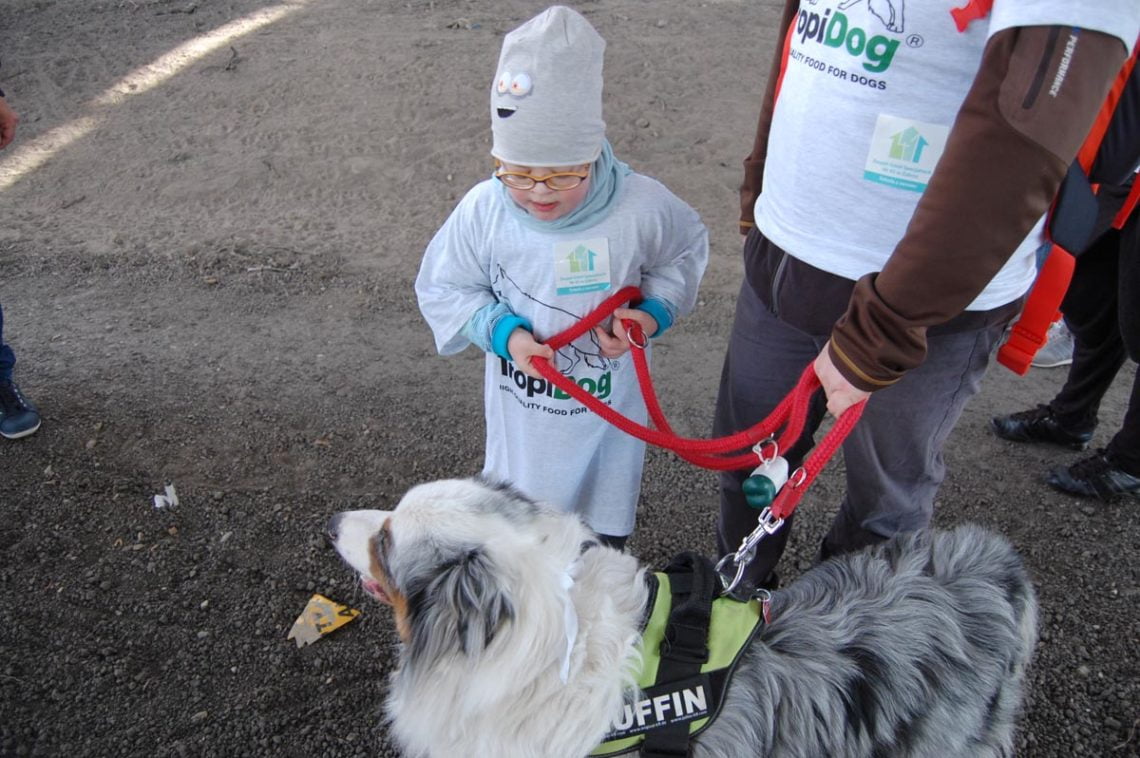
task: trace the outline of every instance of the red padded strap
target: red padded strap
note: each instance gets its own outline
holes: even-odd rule
[[[1009,338],[998,351],[998,362],[1020,375],[1027,373],[1033,358],[1045,341],[1048,327],[1058,316],[1058,310],[1070,283],[1075,265],[1075,258],[1058,245],[1054,245],[1031,290],[1024,309],[1017,322],[1013,324]]]

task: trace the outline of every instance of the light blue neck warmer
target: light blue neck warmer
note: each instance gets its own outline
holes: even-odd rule
[[[569,214],[552,221],[537,220],[511,199],[507,186],[500,182],[500,190],[512,215],[530,229],[547,232],[577,232],[594,226],[610,214],[622,190],[625,177],[633,171],[629,166],[615,158],[609,140],[604,140],[601,154],[592,166],[590,177],[590,187],[584,202]]]

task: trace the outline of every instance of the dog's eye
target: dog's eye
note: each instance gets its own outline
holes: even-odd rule
[[[382,572],[387,576],[391,576],[389,565],[389,553],[391,549],[391,543],[392,537],[388,521],[385,521],[383,525],[372,538],[372,545],[374,557]]]

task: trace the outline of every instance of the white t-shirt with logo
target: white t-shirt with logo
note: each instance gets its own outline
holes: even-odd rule
[[[769,239],[795,257],[819,268],[853,280],[881,269],[903,235],[942,152],[953,121],[973,81],[988,37],[1003,28],[1033,25],[1067,25],[1118,35],[1131,50],[1140,29],[1140,3],[1136,0],[995,0],[991,15],[959,33],[949,10],[964,3],[909,0],[802,0],[769,137],[762,192],[755,204],[756,224]],[[1034,253],[1043,240],[1043,218],[969,309],[986,310],[1009,303],[1026,292],[1036,276]]]
[[[535,337],[542,342],[572,326],[624,286],[639,286],[644,297],[659,297],[677,306],[679,316],[692,311],[708,255],[707,231],[695,211],[652,178],[630,174],[612,212],[599,223],[581,232],[541,232],[525,226],[510,212],[496,179],[477,184],[462,200],[428,246],[415,286],[420,306],[442,354],[458,353],[470,343],[460,332],[477,309],[499,300],[532,323]],[[511,483],[532,498],[581,514],[592,529],[606,535],[623,536],[632,532],[644,458],[644,443],[622,432],[544,380],[529,378],[508,361],[488,352],[485,371],[486,456],[483,474]],[[561,373],[622,414],[644,425],[646,414],[631,357],[604,358],[591,331],[557,352],[555,365]]]

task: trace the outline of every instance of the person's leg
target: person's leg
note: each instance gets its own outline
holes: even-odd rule
[[[1034,408],[992,418],[990,425],[995,434],[1005,439],[1017,442],[1048,443],[1079,450],[1086,449],[1097,425],[1100,402],[1126,357],[1118,320],[1117,295],[1110,283],[1116,278],[1120,235],[1113,229],[1099,236],[1092,246],[1078,257],[1073,277],[1062,305],[1065,319],[1074,337],[1072,359],[1064,385],[1050,402]]]
[[[0,304],[0,382],[12,381],[12,374],[15,363],[15,356],[11,348],[3,339],[3,311],[2,304]]]
[[[1118,325],[1126,353],[1131,360],[1140,363],[1140,210],[1134,212],[1120,234],[1118,273]],[[1140,476],[1140,368],[1138,368],[1132,387],[1129,404],[1120,429],[1108,444],[1107,450],[1124,471],[1134,476]]]
[[[1105,449],[1111,459],[1124,472],[1134,477],[1140,477],[1140,367],[1138,367],[1132,386],[1129,402],[1121,427],[1109,442]]]
[[[1103,450],[1069,465],[1052,468],[1045,479],[1049,485],[1067,494],[1104,500],[1111,500],[1122,495],[1140,495],[1140,370],[1134,378],[1128,408],[1121,427]],[[1122,351],[1134,360],[1140,358],[1140,260],[1140,216],[1135,214],[1118,236],[1119,244],[1116,254],[1117,267],[1112,273],[1116,274],[1117,286],[1114,291],[1111,276],[1102,282],[1102,299],[1113,302],[1116,309],[1113,322]]]
[[[1075,339],[1073,359],[1065,384],[1048,405],[1059,426],[1072,430],[1091,431],[1096,425],[1100,403],[1127,356],[1121,336],[1117,291],[1111,284],[1117,276],[1121,236],[1116,230],[1109,230],[1078,257],[1072,281],[1062,305],[1062,311]]]
[[[805,368],[818,354],[824,343],[782,322],[759,300],[749,284],[745,281],[738,297],[734,322],[723,367],[712,434],[718,437],[744,430],[764,419],[793,388]],[[718,556],[736,551],[743,539],[756,528],[759,512],[748,505],[740,488],[750,470],[721,473],[720,514],[717,529]],[[764,539],[758,547],[756,556],[746,569],[745,580],[756,587],[766,584],[785,547],[791,524],[790,518],[780,531]],[[794,470],[812,443],[812,434],[822,418],[824,406],[820,392],[803,437],[790,451],[781,451]]]
[[[843,446],[848,490],[821,549],[821,557],[859,549],[902,532],[924,528],[930,523],[935,495],[946,474],[942,448],[969,399],[977,393],[989,359],[1005,330],[1001,323],[975,330],[929,336],[927,360],[892,386],[876,392],[869,399],[860,420]]]
[[[37,407],[25,398],[12,378],[15,358],[13,351],[3,340],[3,311],[0,307],[0,438],[17,439],[31,435],[40,427],[41,422]]]

